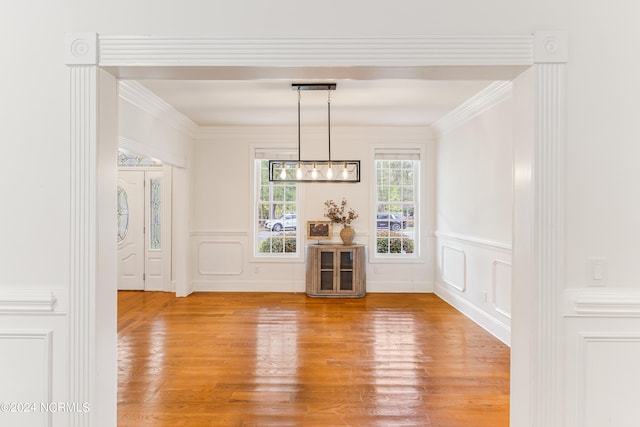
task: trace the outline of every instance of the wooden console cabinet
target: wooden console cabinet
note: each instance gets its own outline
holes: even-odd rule
[[[306,294],[311,297],[362,297],[366,294],[365,265],[365,245],[311,244],[306,247]]]

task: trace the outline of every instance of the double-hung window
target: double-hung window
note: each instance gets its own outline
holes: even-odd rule
[[[288,160],[287,153],[264,150],[256,150],[254,164],[255,211],[254,218],[255,227],[254,231],[255,239],[254,253],[258,256],[269,256],[286,257],[297,256],[299,252],[298,221],[297,217],[298,209],[297,201],[298,197],[297,183],[279,182],[269,182],[268,158]]]
[[[403,150],[375,150],[375,216],[374,220],[375,228],[375,257],[395,257],[412,258],[417,257],[419,246],[419,202],[420,150]]]

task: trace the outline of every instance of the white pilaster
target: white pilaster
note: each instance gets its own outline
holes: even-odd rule
[[[535,210],[533,227],[534,239],[533,258],[534,284],[534,321],[532,325],[534,381],[532,412],[534,419],[532,425],[552,427],[563,424],[562,403],[563,395],[563,355],[562,340],[564,328],[561,313],[564,284],[565,220],[564,216],[566,120],[566,90],[567,32],[545,32],[537,33],[535,42],[536,78],[536,112],[534,152],[533,185]]]
[[[94,359],[95,303],[97,243],[96,202],[97,154],[97,110],[98,92],[97,87],[96,34],[67,34],[65,58],[70,70],[71,108],[70,147],[70,270],[69,305],[69,402],[89,403],[93,408],[97,407],[92,391],[95,375]],[[69,426],[90,426],[90,416],[84,413],[69,413]]]

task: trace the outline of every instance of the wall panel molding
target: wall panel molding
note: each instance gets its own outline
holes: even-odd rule
[[[494,260],[492,264],[492,296],[491,301],[496,311],[508,318],[511,318],[511,304],[512,282],[511,278],[512,274],[512,264],[501,260]]]
[[[9,290],[0,290],[0,314],[55,314],[58,300],[54,291],[50,290]]]
[[[485,239],[469,235],[436,231],[434,234],[438,239],[461,242],[460,243],[469,244],[489,249],[498,250],[510,253],[512,249],[511,243],[504,242]]]
[[[564,311],[564,315],[568,317],[640,317],[640,290],[636,289],[622,289],[602,288],[598,289],[582,288],[580,289],[570,289],[565,291]]]
[[[53,382],[53,331],[49,330],[44,331],[22,330],[0,330],[0,347],[2,351],[0,355],[0,373],[2,370],[2,379],[8,383],[19,381],[23,390],[27,389],[28,393],[22,402],[12,401],[18,403],[34,403],[39,410],[40,403],[47,403],[52,401]],[[31,413],[0,413],[0,417],[7,426],[13,421],[17,425],[25,425],[30,422],[34,425],[44,425],[48,427],[52,426],[53,414],[35,411]]]
[[[441,272],[443,282],[449,286],[461,292],[466,292],[467,266],[466,254],[464,250],[450,246],[442,245],[441,248]]]
[[[637,418],[637,384],[640,379],[640,373],[637,369],[629,371],[628,367],[638,363],[640,356],[640,332],[587,331],[577,332],[577,345],[578,351],[577,358],[576,385],[576,426],[599,427],[607,424],[614,425],[631,425],[626,423]]]
[[[243,243],[239,241],[207,240],[200,240],[197,247],[198,273],[201,275],[239,275],[243,273],[245,247]]]
[[[211,238],[220,237],[224,237],[228,238],[230,236],[237,236],[237,238],[245,238],[249,237],[249,233],[245,230],[211,230],[202,229],[198,230],[191,230],[190,235],[194,237],[202,236],[213,237]]]

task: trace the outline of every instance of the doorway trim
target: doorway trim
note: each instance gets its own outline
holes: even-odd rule
[[[535,73],[533,97],[534,133],[528,157],[520,175],[516,176],[514,216],[522,219],[521,227],[514,232],[513,276],[518,280],[514,287],[512,336],[524,337],[512,342],[511,425],[533,425],[558,426],[562,425],[562,354],[560,346],[563,327],[559,311],[563,285],[564,231],[564,187],[566,131],[566,66],[568,55],[568,34],[564,31],[542,31],[532,35],[491,36],[347,37],[301,38],[240,38],[103,36],[92,33],[67,34],[65,44],[65,60],[70,72],[71,213],[69,315],[70,401],[91,403],[90,415],[71,415],[71,425],[115,425],[116,393],[115,238],[115,161],[117,146],[117,78],[163,78],[182,69],[203,77],[212,71],[249,76],[256,71],[305,75],[305,70],[311,70],[314,76],[327,78],[323,73],[359,72],[365,75],[402,75],[406,78],[462,79],[467,78],[508,79],[529,68]]]

